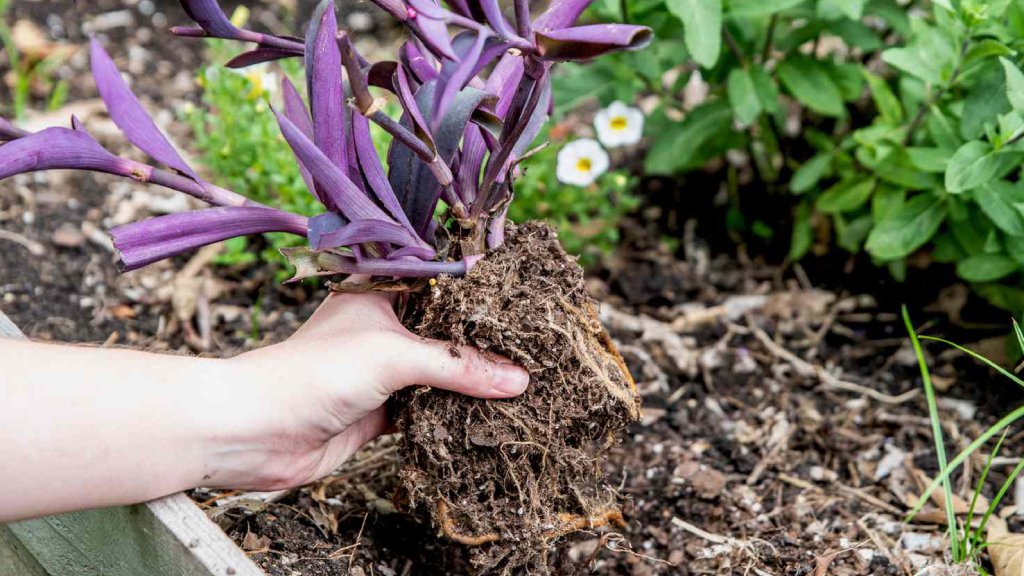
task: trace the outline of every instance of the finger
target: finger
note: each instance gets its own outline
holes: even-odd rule
[[[455,348],[445,343],[410,336],[406,338],[408,344],[393,349],[386,381],[391,391],[413,385],[431,386],[471,396],[483,398],[505,398],[519,395],[526,390],[529,383],[529,376],[527,372],[506,358],[491,354],[485,354],[469,346]]]

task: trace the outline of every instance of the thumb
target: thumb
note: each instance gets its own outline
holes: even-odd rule
[[[510,360],[497,355],[484,353],[469,346],[456,347],[443,342],[410,336],[408,338],[408,345],[396,350],[389,371],[387,382],[392,391],[413,385],[430,386],[479,398],[506,398],[516,396],[524,392],[529,384],[529,374]]]

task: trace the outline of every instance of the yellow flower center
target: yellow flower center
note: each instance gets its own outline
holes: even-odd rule
[[[592,160],[589,158],[580,158],[577,162],[577,167],[578,171],[583,172],[590,172],[592,169]]]
[[[611,119],[610,125],[613,130],[617,131],[621,131],[625,130],[628,126],[628,122],[626,118],[622,116],[618,116]]]

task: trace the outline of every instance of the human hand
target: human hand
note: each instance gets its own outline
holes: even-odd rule
[[[325,477],[370,440],[386,432],[391,427],[384,404],[392,393],[411,385],[425,385],[482,398],[507,398],[523,393],[529,382],[528,374],[509,360],[465,347],[455,350],[448,344],[417,337],[404,328],[395,316],[388,296],[381,294],[331,294],[306,324],[287,341],[228,360],[237,385],[231,387],[243,401],[225,413],[204,485],[263,490],[284,489]]]

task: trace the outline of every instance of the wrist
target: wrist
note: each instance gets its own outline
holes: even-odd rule
[[[198,485],[214,487],[268,490],[296,485],[298,473],[291,457],[295,447],[292,439],[302,428],[294,402],[302,397],[290,384],[295,379],[279,373],[281,363],[267,361],[266,352],[270,349],[262,349],[229,359],[219,360],[207,373],[198,395],[203,404],[200,443],[203,447],[203,472]]]

